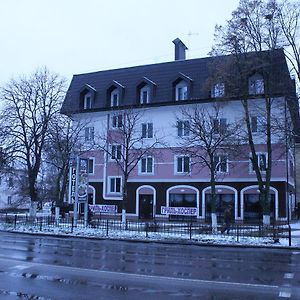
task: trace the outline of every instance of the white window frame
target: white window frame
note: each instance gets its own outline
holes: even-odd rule
[[[227,123],[227,119],[225,118],[215,118],[214,120],[213,118],[214,133],[216,134],[220,134],[224,133],[223,130],[225,129],[226,131]],[[222,128],[223,126],[224,123],[225,128]],[[225,119],[225,123],[224,121]]]
[[[92,98],[90,93],[87,93],[84,97],[84,109],[91,109],[92,107]]]
[[[88,157],[88,162],[87,171],[89,172],[86,172],[90,175],[94,175],[95,173],[95,159],[94,157],[90,157],[89,159]],[[90,172],[90,162],[92,162],[92,172]]]
[[[120,103],[119,104],[120,98],[120,94],[118,90],[119,89],[114,89],[111,93],[111,107],[118,107]],[[116,97],[116,104],[115,101],[115,95]]]
[[[187,100],[188,98],[188,88],[187,83],[183,80],[182,79],[175,87],[175,97],[176,101],[180,101]]]
[[[212,89],[211,93],[213,98],[221,98],[225,96],[225,84],[223,83],[219,83],[215,84],[212,88]]]
[[[191,157],[188,155],[176,155],[175,158],[175,164],[174,162],[175,170],[174,169],[175,173],[176,174],[180,174],[178,175],[182,174],[184,175],[186,174],[190,174],[191,172]],[[188,158],[189,160],[189,169],[188,171],[184,171],[184,169],[185,163],[184,158]],[[178,171],[178,165],[179,167],[178,161],[181,157],[182,160],[181,165],[182,171]]]
[[[108,194],[121,194],[122,192],[122,177],[120,176],[108,176]],[[119,184],[120,189],[121,190],[117,191],[117,179],[121,180],[120,181],[120,186]],[[112,182],[113,178],[115,180],[113,188],[113,191],[112,188]]]
[[[139,175],[153,175],[154,173],[154,160],[153,156],[144,156],[146,157],[142,157],[139,162]],[[151,172],[148,172],[148,169],[149,159],[153,160],[152,161],[151,168]],[[144,173],[142,168],[143,166],[143,161],[144,159],[146,163],[145,166],[145,171]]]
[[[150,89],[149,85],[146,85],[140,89],[140,104],[148,104],[150,101]],[[146,100],[145,102],[144,95],[146,92]]]
[[[85,142],[89,142],[94,141],[94,127],[85,127],[85,134],[84,138]]]
[[[187,120],[178,120],[177,123],[177,136],[180,137],[184,137],[189,136],[190,128],[190,122]]]
[[[152,139],[153,137],[153,123],[149,122],[151,123],[142,123],[142,138],[145,139]],[[150,131],[151,126],[152,128]]]
[[[122,128],[123,124],[123,114],[114,114],[112,117],[111,125],[113,129],[118,129]],[[120,121],[121,119],[121,123]]]
[[[265,130],[266,123],[263,117],[259,116],[251,116],[251,129],[252,133],[260,133],[265,131]]]
[[[214,159],[215,163],[217,159],[218,160],[217,162],[216,169],[216,173],[219,174],[227,174],[229,173],[229,169],[228,158],[226,155],[215,155]],[[223,166],[222,162],[223,163],[222,159],[225,159],[226,161],[226,170],[222,170],[222,164]]]
[[[260,171],[260,172],[265,173],[266,171],[267,170],[262,170],[260,164],[262,163],[260,163],[261,161],[259,157],[263,155],[265,156],[266,168],[268,167],[268,157],[267,152],[257,152],[256,154],[258,158],[258,164]],[[251,159],[249,159],[249,166],[250,174],[251,174],[255,173]],[[249,156],[252,157],[251,152]]]
[[[7,205],[11,205],[12,203],[12,196],[10,195],[8,195],[7,200]]]
[[[118,144],[111,144],[110,147],[110,159],[111,161],[115,161],[118,160],[118,161],[122,160],[122,145]],[[119,152],[118,150],[119,148]]]

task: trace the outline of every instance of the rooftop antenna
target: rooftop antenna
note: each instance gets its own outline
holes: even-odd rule
[[[197,32],[192,32],[190,29],[187,35],[188,37],[188,50],[187,55],[189,59],[190,55],[189,56],[191,47],[190,44],[190,40],[192,36],[199,36],[199,33]]]

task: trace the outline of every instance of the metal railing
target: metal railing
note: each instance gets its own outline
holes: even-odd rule
[[[222,224],[218,224],[217,228],[213,228],[211,224],[206,223],[170,221],[166,220],[162,221],[157,221],[127,220],[125,224],[119,219],[105,219],[95,218],[90,220],[87,228],[94,229],[100,234],[106,236],[129,233],[133,233],[143,234],[147,239],[152,234],[167,236],[180,236],[190,240],[198,238],[207,235],[226,235],[234,237],[238,242],[242,238],[246,237],[261,238],[271,238],[274,242],[278,242],[282,238],[288,239],[289,245],[291,247],[291,227],[286,224],[275,224],[266,226],[261,224],[252,225],[248,224],[231,224],[229,233],[221,233]],[[32,217],[21,215],[0,214],[0,223],[5,224],[10,228],[17,229],[23,226],[33,227],[38,230],[43,231],[55,228],[61,229],[67,232],[72,232],[76,229],[81,229],[86,228],[83,219],[78,219],[76,228],[74,225],[74,221],[72,217],[68,217],[56,219],[54,216]]]

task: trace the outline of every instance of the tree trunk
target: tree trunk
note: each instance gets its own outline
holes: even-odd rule
[[[37,202],[35,201],[31,201],[30,206],[29,213],[30,217],[34,217],[36,216],[37,206]]]
[[[217,223],[216,204],[216,187],[215,174],[214,167],[212,171],[211,169],[211,178],[210,182],[211,186],[211,216],[212,232],[215,233],[217,232]],[[212,166],[214,166],[214,162],[212,158]]]
[[[125,175],[124,177],[123,190],[122,194],[123,192],[122,207],[122,223],[125,224],[126,222],[126,213],[128,196],[127,187],[127,178]]]

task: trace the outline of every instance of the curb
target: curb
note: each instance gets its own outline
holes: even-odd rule
[[[234,244],[225,244],[220,243],[218,244],[201,242],[194,240],[189,241],[187,240],[166,240],[144,239],[135,239],[107,237],[92,236],[88,236],[68,234],[58,234],[38,232],[28,232],[13,230],[0,230],[0,232],[13,233],[28,235],[32,235],[44,237],[45,236],[57,238],[62,238],[67,239],[71,238],[93,240],[100,240],[115,241],[137,243],[151,243],[171,245],[180,245],[205,247],[228,248],[242,248],[265,249],[288,250],[300,250],[300,246],[281,246],[273,244],[268,245]]]

